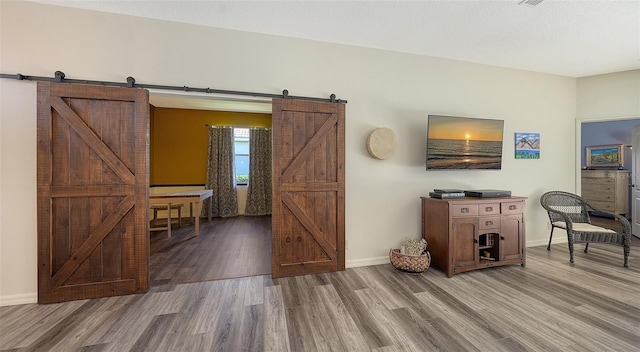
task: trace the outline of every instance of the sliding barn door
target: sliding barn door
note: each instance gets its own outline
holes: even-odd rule
[[[148,288],[148,238],[147,233],[149,112],[148,91],[142,89],[120,88],[59,83],[38,83],[37,151],[38,293],[39,304],[146,292]]]
[[[345,104],[283,99],[274,99],[273,104],[272,135],[273,141],[273,198],[272,221],[272,277],[278,277],[345,270],[345,171],[344,167],[345,125]]]

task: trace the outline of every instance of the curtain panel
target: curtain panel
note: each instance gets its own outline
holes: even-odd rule
[[[249,146],[250,150],[249,155],[249,181],[247,193],[247,199],[245,211],[245,215],[253,215],[255,216],[272,214],[272,146],[271,129],[265,128],[250,128],[250,133]]]
[[[230,217],[238,215],[238,208],[237,193],[235,181],[235,166],[234,159],[235,155],[234,140],[234,132],[232,127],[210,126],[209,131],[208,162],[205,189],[213,189],[213,197],[204,201],[201,216],[205,216],[208,205],[207,201],[212,201],[212,216],[217,217]]]

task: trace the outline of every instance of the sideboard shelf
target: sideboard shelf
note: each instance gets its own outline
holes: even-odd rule
[[[511,196],[498,198],[483,198],[467,197],[455,199],[442,199],[422,197],[422,236],[427,241],[432,260],[432,264],[442,270],[450,277],[455,274],[477,269],[514,264],[526,265],[524,212],[526,197]]]

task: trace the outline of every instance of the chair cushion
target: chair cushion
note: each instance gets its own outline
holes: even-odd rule
[[[609,229],[601,227],[586,223],[572,223],[572,227],[574,231],[583,232],[591,232],[612,233],[616,233],[616,231]],[[553,223],[554,226],[566,229],[566,222],[558,221]]]

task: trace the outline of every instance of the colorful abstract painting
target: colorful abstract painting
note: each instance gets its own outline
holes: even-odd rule
[[[540,159],[540,133],[515,133],[515,159]]]

